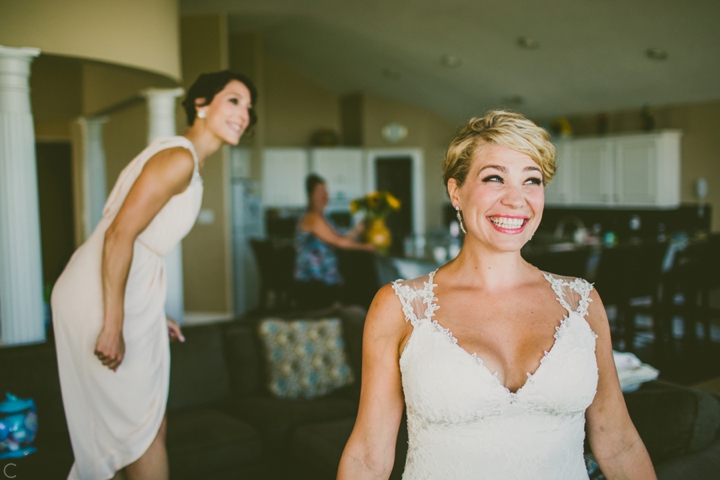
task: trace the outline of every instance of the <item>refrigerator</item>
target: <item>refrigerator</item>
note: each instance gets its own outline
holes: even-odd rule
[[[259,305],[260,282],[259,271],[249,241],[254,238],[264,238],[264,219],[262,213],[262,203],[257,182],[233,175],[231,187],[232,203],[232,223],[233,253],[234,293],[235,317],[241,316]]]

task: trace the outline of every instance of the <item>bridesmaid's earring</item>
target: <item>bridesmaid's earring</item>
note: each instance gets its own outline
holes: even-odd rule
[[[460,208],[459,206],[455,206],[456,211],[456,215],[459,223],[460,229],[462,230],[463,234],[467,234],[467,233],[462,220],[462,216],[460,212]]]
[[[204,119],[208,116],[207,115],[206,111],[202,110],[199,110],[198,113],[198,117],[202,119]]]

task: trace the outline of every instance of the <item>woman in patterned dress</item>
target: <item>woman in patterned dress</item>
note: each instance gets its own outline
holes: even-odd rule
[[[306,191],[308,199],[307,212],[301,218],[298,224],[295,240],[296,253],[295,272],[294,276],[297,282],[297,301],[300,308],[312,309],[330,306],[338,300],[343,280],[338,269],[338,260],[334,248],[374,251],[373,245],[358,242],[353,239],[363,231],[363,224],[359,223],[351,231],[344,235],[339,234],[325,213],[329,198],[325,179],[315,174],[310,174],[306,179]]]

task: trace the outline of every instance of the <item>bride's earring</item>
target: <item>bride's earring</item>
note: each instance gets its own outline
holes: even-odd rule
[[[462,230],[463,234],[467,234],[467,233],[462,220],[462,216],[460,211],[460,207],[459,206],[455,206],[456,211],[456,215],[459,223],[460,229]]]
[[[205,119],[207,116],[207,114],[205,110],[199,110],[197,116],[202,119]]]

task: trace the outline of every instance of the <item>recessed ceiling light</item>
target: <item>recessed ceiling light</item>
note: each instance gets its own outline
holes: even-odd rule
[[[668,54],[665,50],[657,48],[650,48],[645,51],[647,57],[654,60],[665,60],[668,58]]]
[[[398,71],[393,69],[387,68],[382,71],[383,76],[388,79],[391,80],[397,80],[401,77],[401,73]]]
[[[457,56],[448,54],[449,55],[444,55],[441,60],[442,65],[449,68],[455,68],[459,67],[462,63],[462,60],[458,57]]]
[[[536,49],[539,47],[539,43],[537,40],[530,37],[524,36],[522,36],[517,39],[517,43],[521,48],[528,49]]]

